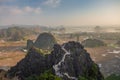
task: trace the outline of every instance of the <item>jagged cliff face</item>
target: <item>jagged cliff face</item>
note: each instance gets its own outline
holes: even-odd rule
[[[22,60],[15,66],[10,69],[7,74],[7,77],[11,77],[11,78],[18,75],[19,79],[25,80],[23,79],[34,74],[37,75],[41,74],[42,73],[46,70],[52,69],[53,74],[54,74],[60,77],[64,80],[82,80],[82,78],[85,78],[89,80],[103,80],[103,76],[101,74],[97,65],[91,60],[90,56],[83,47],[80,43],[76,42],[67,42],[69,43],[65,43],[62,45],[57,45],[59,44],[54,45],[54,50],[48,55],[44,55],[41,53],[36,52],[34,48],[30,49],[28,53],[24,59]]]

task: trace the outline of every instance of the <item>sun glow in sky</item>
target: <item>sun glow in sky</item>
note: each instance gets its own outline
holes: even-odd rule
[[[120,0],[0,0],[0,25],[20,24],[30,24],[47,25],[70,25],[74,26],[87,25],[120,25]]]

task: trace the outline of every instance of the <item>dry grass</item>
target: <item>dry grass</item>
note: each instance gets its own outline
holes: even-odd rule
[[[26,44],[26,42],[24,41],[18,41],[14,42],[0,42],[0,47],[7,46],[5,47],[10,46],[25,46]]]
[[[25,42],[21,42],[20,41],[16,42],[0,42],[0,66],[12,66],[16,65],[17,61],[18,63],[23,57],[24,59],[25,53],[20,50],[24,45],[25,47]]]
[[[14,52],[9,52],[8,54],[8,52],[0,54],[0,66],[12,66],[17,65],[15,64],[21,60],[21,59],[25,57],[25,53],[24,53],[20,51],[16,51]]]
[[[24,47],[26,44],[25,40],[24,42],[17,41],[19,42],[3,42],[5,43],[1,42],[0,43],[0,66],[13,66],[23,58],[25,57],[25,53],[20,50],[20,48]],[[120,54],[110,54],[109,55],[108,50],[112,50],[116,49],[111,47],[105,46],[107,47],[103,47],[89,48],[85,48],[95,62],[99,62],[107,60],[114,58],[115,58],[116,55],[120,57]],[[59,42],[62,44],[63,42],[64,44],[64,41]],[[69,40],[65,40],[65,43],[67,41]],[[105,55],[107,56],[104,56]]]

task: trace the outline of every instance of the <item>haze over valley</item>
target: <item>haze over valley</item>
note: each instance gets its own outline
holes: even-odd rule
[[[0,80],[120,80],[120,0],[34,0],[0,0]]]

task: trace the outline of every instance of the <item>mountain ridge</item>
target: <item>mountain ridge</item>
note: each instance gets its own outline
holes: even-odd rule
[[[17,63],[17,65],[13,67],[8,71],[7,76],[7,77],[12,78],[16,76],[18,76],[19,80],[25,80],[25,78],[26,78],[33,75],[39,75],[43,73],[47,70],[52,69],[52,74],[53,74],[61,78],[63,79],[61,80],[82,80],[82,78],[84,78],[90,80],[104,80],[104,79],[100,71],[98,65],[94,63],[90,57],[89,53],[87,53],[87,52],[81,44],[77,42],[71,41],[66,43],[65,43],[61,45],[57,44],[54,45],[53,50],[52,52],[51,50],[51,54],[47,54],[45,55],[41,53],[39,53],[33,48],[31,48],[25,58],[21,60],[21,61]]]

